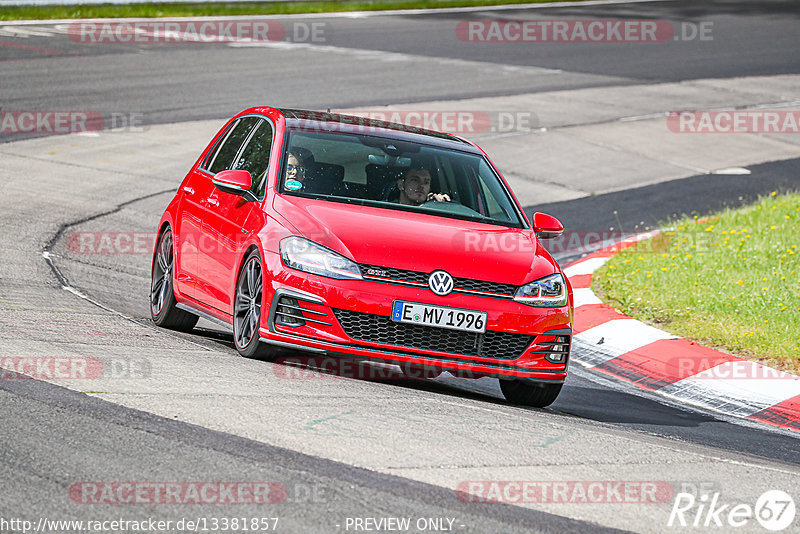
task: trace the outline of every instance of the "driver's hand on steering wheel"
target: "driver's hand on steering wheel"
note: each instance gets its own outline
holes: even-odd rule
[[[430,192],[427,196],[426,201],[447,202],[451,202],[451,198],[447,194],[437,193]]]

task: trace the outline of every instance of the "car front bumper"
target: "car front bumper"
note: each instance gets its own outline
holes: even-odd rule
[[[536,308],[507,299],[452,294],[441,298],[426,289],[365,280],[337,280],[295,271],[284,266],[278,255],[267,253],[265,261],[264,303],[270,303],[269,312],[263,315],[260,336],[263,342],[294,349],[363,358],[401,365],[410,364],[449,371],[457,376],[478,378],[482,376],[560,383],[566,378],[571,340],[571,310],[569,306],[554,308]],[[394,322],[390,318],[393,300],[418,302],[487,312],[486,335]]]

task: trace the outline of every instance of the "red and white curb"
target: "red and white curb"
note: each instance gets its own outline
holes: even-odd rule
[[[600,300],[591,289],[592,274],[619,251],[645,239],[653,237],[658,232],[648,232],[592,253],[566,267],[563,271],[572,283],[575,309],[573,347],[573,362],[629,382],[642,389],[656,392],[686,403],[734,416],[789,429],[800,432],[800,377],[773,369],[738,357],[705,347],[645,324],[622,314]]]

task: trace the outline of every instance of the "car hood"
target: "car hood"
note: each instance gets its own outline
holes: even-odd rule
[[[442,269],[457,277],[520,285],[558,271],[558,266],[549,254],[540,246],[531,230],[491,225],[427,214],[299,197],[277,195],[273,207],[293,228],[296,234],[327,247],[361,264],[425,272]]]

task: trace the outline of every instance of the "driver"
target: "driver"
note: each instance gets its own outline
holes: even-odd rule
[[[303,158],[298,150],[294,150],[289,152],[287,160],[285,181],[284,183],[284,187],[289,190],[298,190],[302,189],[304,184],[306,167]]]
[[[412,165],[405,172],[402,177],[397,180],[397,187],[399,191],[399,195],[398,202],[405,205],[418,206],[427,201],[451,201],[450,197],[446,194],[439,194],[431,192],[431,174],[429,170],[418,163]]]

